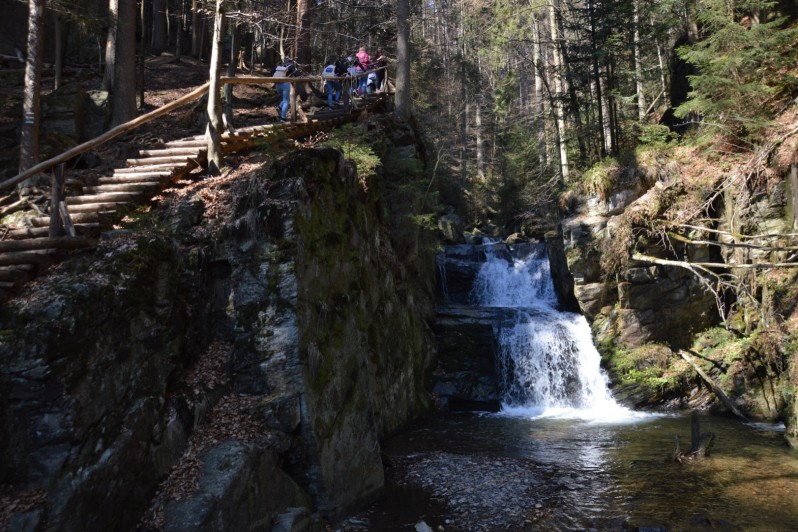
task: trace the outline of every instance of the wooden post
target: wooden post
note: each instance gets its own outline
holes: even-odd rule
[[[297,122],[297,93],[295,85],[293,81],[290,81],[290,108],[289,110],[292,124]]]
[[[64,187],[65,183],[64,174],[65,163],[61,163],[52,168],[51,191],[51,210],[49,230],[49,238],[55,238],[61,235],[61,221],[59,205],[63,200],[64,196]]]
[[[66,201],[60,200],[58,206],[58,210],[60,214],[62,224],[64,229],[66,233],[69,237],[76,237],[76,231],[73,223],[67,208]]]

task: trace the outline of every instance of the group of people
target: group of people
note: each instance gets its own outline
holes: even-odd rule
[[[350,89],[352,95],[362,96],[367,93],[376,92],[380,89],[385,78],[385,70],[380,67],[387,66],[387,60],[379,49],[373,60],[367,52],[366,48],[361,46],[357,53],[336,61],[326,66],[322,72],[322,76],[325,80],[325,89],[328,105],[331,108],[340,101],[343,93],[343,86],[340,78],[348,76],[360,76]],[[291,82],[286,81],[275,83],[275,88],[281,96],[279,107],[281,121],[287,121],[287,114],[290,107]],[[293,77],[300,74],[295,63],[290,59],[286,60],[272,69],[271,76],[277,78]],[[369,71],[374,71],[366,75],[361,75]]]

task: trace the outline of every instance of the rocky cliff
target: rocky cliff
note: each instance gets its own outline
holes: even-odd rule
[[[97,253],[78,255],[62,263],[5,306],[0,317],[0,474],[3,528],[14,530],[123,530],[131,528],[181,530],[294,530],[347,510],[375,496],[384,484],[379,440],[428,408],[423,384],[432,365],[433,346],[427,322],[432,316],[432,256],[428,254],[402,194],[389,194],[391,183],[413,179],[400,169],[424,164],[412,130],[404,123],[377,117],[366,124],[377,156],[390,162],[364,176],[334,149],[301,149],[271,165],[265,157],[250,158],[227,176],[198,183],[169,195],[150,213],[134,213],[127,229],[105,234]]]
[[[576,280],[576,295],[584,313],[590,318],[618,397],[637,407],[664,404],[726,410],[687,361],[693,355],[744,414],[753,419],[786,421],[788,439],[794,442],[798,432],[795,409],[796,359],[794,350],[796,290],[792,270],[770,267],[793,260],[795,216],[796,139],[769,145],[758,153],[731,161],[704,157],[694,148],[654,149],[656,154],[618,171],[602,194],[587,195],[563,221],[563,237],[570,268]]]

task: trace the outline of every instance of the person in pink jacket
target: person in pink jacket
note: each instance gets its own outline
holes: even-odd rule
[[[356,56],[360,64],[358,69],[360,72],[364,72],[370,68],[370,57],[366,50],[365,46],[361,46]],[[367,76],[363,76],[359,78],[358,91],[359,95],[365,94],[366,90]]]

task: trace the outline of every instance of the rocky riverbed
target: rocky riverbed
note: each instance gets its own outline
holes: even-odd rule
[[[557,468],[540,464],[528,459],[520,458],[456,454],[444,451],[386,454],[386,480],[388,484],[384,498],[365,511],[340,522],[335,529],[344,532],[372,530],[424,530],[422,522],[434,530],[455,531],[459,530],[484,531],[529,529],[547,517],[559,504],[560,494],[567,486],[559,480],[561,476]]]

